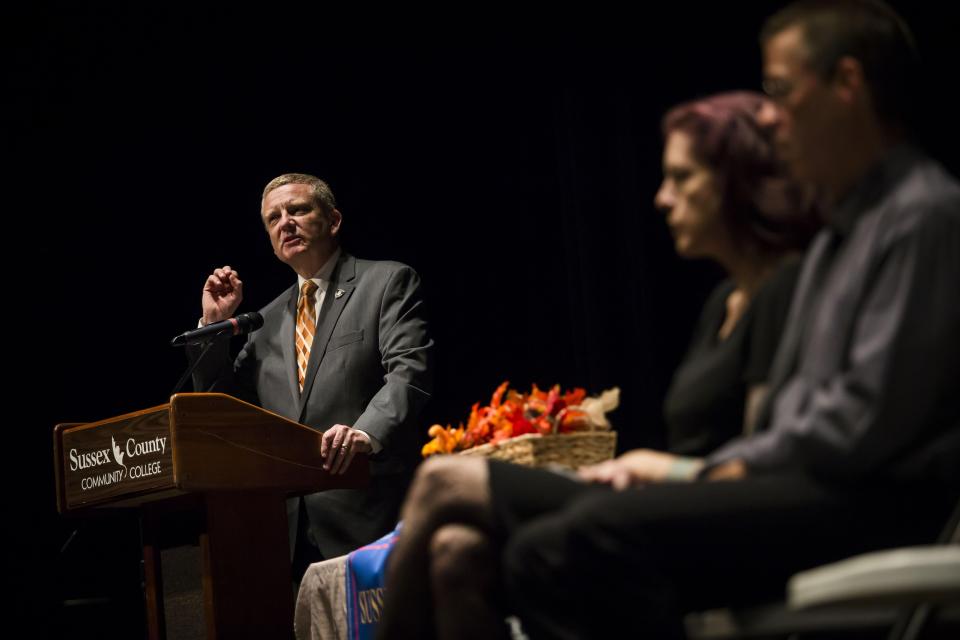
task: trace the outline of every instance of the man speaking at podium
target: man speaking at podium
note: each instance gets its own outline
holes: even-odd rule
[[[370,454],[371,486],[362,490],[331,490],[287,501],[295,577],[300,578],[308,563],[339,555],[374,540],[393,528],[416,456],[418,428],[415,420],[431,394],[433,345],[425,319],[418,274],[408,266],[396,262],[360,260],[340,249],[339,237],[342,217],[328,184],[307,174],[285,174],[269,182],[262,193],[261,216],[276,256],[296,272],[298,281],[261,310],[264,326],[250,335],[237,358],[231,361],[227,340],[215,343],[201,361],[193,377],[196,391],[219,391],[232,394],[288,418],[323,431],[321,454],[330,473],[343,473],[357,454]],[[243,286],[239,273],[225,265],[208,276],[202,292],[203,325],[231,318],[241,303]]]

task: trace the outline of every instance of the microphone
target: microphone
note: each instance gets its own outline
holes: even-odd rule
[[[171,340],[171,346],[182,346],[201,343],[225,335],[243,335],[258,329],[263,325],[264,321],[262,315],[256,311],[239,315],[233,318],[213,323],[184,333]]]

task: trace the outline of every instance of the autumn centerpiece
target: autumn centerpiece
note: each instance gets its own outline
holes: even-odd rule
[[[572,468],[605,460],[613,456],[617,437],[605,415],[619,404],[619,388],[611,389],[596,397],[587,397],[584,389],[578,387],[562,393],[559,384],[545,391],[534,385],[528,393],[519,393],[504,382],[494,392],[488,405],[474,404],[466,424],[457,427],[433,425],[427,434],[433,439],[422,448],[423,457],[443,453],[462,453],[468,455],[481,455],[533,466],[557,464]]]

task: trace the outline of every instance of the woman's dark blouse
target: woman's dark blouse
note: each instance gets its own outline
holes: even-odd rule
[[[681,455],[704,456],[732,438],[742,433],[746,398],[750,386],[765,383],[787,316],[791,298],[799,274],[800,260],[791,260],[776,271],[758,291],[745,313],[725,339],[719,339],[718,334],[726,315],[726,300],[734,289],[732,280],[724,280],[713,290],[702,312],[689,348],[674,376],[665,400],[664,409],[670,451]]]

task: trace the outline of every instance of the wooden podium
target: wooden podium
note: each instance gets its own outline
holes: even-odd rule
[[[262,637],[285,638],[292,637],[293,611],[286,501],[287,496],[329,489],[362,487],[369,481],[367,456],[356,456],[346,474],[334,476],[321,469],[320,432],[224,394],[175,394],[168,404],[92,423],[56,425],[54,432],[54,458],[58,508],[61,514],[77,513],[89,508],[137,507],[141,510],[148,632],[149,639],[165,637],[165,628],[160,553],[164,529],[179,520],[190,519],[196,522],[202,561],[204,613],[208,638]]]

